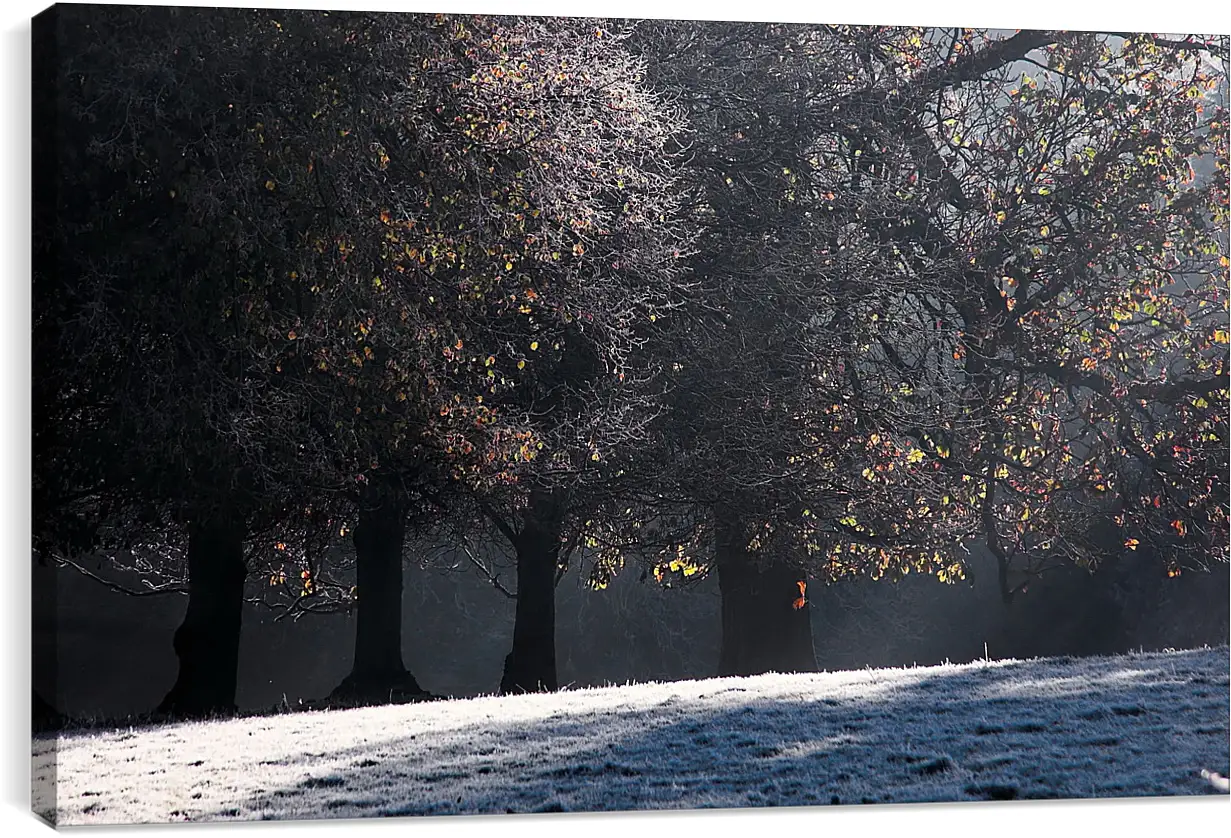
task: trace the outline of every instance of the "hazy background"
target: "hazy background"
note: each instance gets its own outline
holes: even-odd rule
[[[900,582],[856,580],[825,586],[815,581],[808,590],[818,663],[828,670],[969,661],[987,654],[994,658],[1100,654],[1227,643],[1229,626],[1228,566],[1168,578],[1162,564],[1143,553],[1131,553],[1093,574],[1074,568],[1047,575],[1006,608],[997,595],[994,562],[975,558],[968,580],[947,586],[931,577],[909,576]],[[60,711],[79,718],[112,718],[151,711],[174,682],[177,667],[171,639],[187,605],[186,596],[133,597],[116,593],[70,569],[35,568],[38,574],[55,575],[55,608],[35,609],[35,654],[56,655],[57,682],[36,684]],[[664,589],[630,568],[601,593],[587,589],[576,569],[557,588],[557,643],[561,684],[576,687],[640,681],[711,677],[716,670],[719,639],[719,601],[716,579],[705,579],[686,589]],[[464,563],[454,570],[407,565],[402,649],[406,663],[424,689],[439,695],[463,696],[496,692],[512,635],[514,603]],[[245,608],[237,703],[245,710],[325,697],[350,672],[355,616],[335,613],[275,621],[278,612],[252,606]]]

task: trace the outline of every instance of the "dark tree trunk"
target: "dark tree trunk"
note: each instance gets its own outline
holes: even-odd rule
[[[353,533],[353,541],[356,552],[357,589],[357,625],[352,671],[334,691],[334,697],[355,699],[365,703],[390,702],[424,697],[425,693],[404,665],[402,656],[403,552],[405,533],[405,505],[395,497],[360,507],[359,519]]]
[[[190,524],[188,548],[189,603],[183,622],[175,632],[173,644],[179,663],[178,679],[158,708],[160,712],[184,716],[201,716],[235,712],[235,703],[244,585],[247,574],[243,549],[244,528],[237,518],[220,515]]]
[[[799,568],[756,555],[747,549],[748,536],[735,518],[721,510],[716,519],[717,566],[721,599],[721,641],[718,676],[750,675],[768,672],[794,672],[817,671],[817,664],[813,647],[809,606],[799,583],[806,583],[806,574]]]
[[[517,558],[517,595],[512,649],[506,658],[501,685],[502,694],[558,690],[555,641],[555,596],[556,575],[560,552],[562,524],[557,505],[550,496],[536,493],[523,516],[523,527],[514,542]]]

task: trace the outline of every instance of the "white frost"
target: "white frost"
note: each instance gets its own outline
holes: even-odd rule
[[[1067,797],[1106,797],[1202,794],[1228,790],[1229,649],[1225,648],[1101,658],[983,661],[959,665],[704,680],[305,713],[116,730],[73,732],[35,740],[35,776],[57,777],[55,815],[60,825],[144,822],[349,817],[392,815],[724,807]]]

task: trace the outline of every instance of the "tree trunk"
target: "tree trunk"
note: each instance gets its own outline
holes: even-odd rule
[[[224,515],[217,515],[190,524],[188,548],[189,603],[183,622],[175,632],[173,644],[179,663],[178,679],[157,710],[182,716],[201,716],[234,712],[236,692],[244,584],[247,574],[243,549],[244,528],[237,518]]]
[[[549,495],[535,493],[524,515],[522,529],[514,542],[517,558],[517,595],[512,649],[506,658],[501,685],[502,694],[558,690],[555,641],[555,594],[556,574],[561,546],[561,522],[557,506]]]
[[[754,555],[747,547],[748,538],[737,519],[722,511],[716,516],[717,566],[721,599],[721,641],[718,676],[750,675],[768,672],[794,672],[817,671],[817,665],[812,640],[809,606],[800,584],[806,582],[806,575],[800,568]]]
[[[404,665],[402,657],[403,551],[405,532],[405,506],[399,499],[387,499],[380,503],[361,507],[353,536],[356,558],[358,607],[357,624],[352,671],[334,691],[334,697],[356,699],[364,703],[384,703],[424,697],[425,693]]]

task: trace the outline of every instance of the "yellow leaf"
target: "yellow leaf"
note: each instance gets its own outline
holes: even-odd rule
[[[1040,228],[1040,234],[1042,237],[1046,237],[1049,235],[1050,229],[1048,225],[1044,225],[1044,226]]]
[[[537,341],[532,341],[530,344],[530,348],[532,351],[536,351],[539,345]]]
[[[519,360],[517,364],[517,368],[520,370],[524,369],[525,365],[525,360],[523,359]]]

